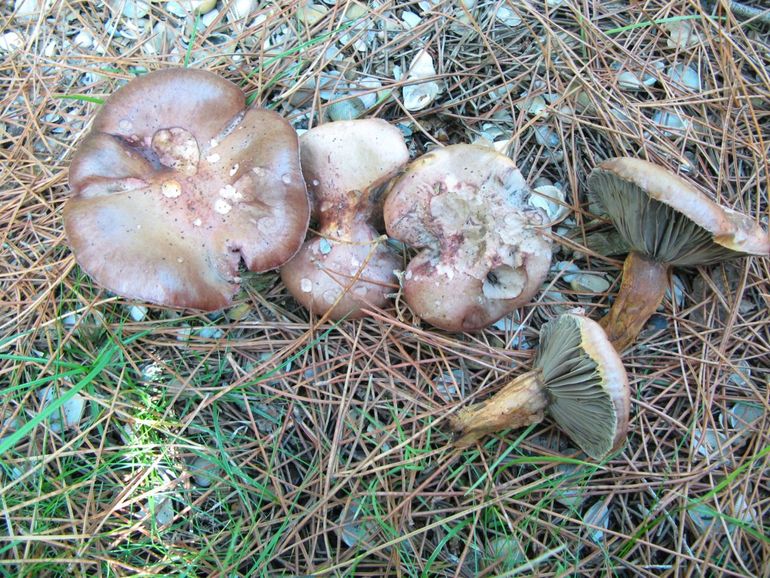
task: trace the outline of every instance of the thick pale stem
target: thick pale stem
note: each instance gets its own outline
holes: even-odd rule
[[[610,312],[600,322],[616,350],[620,352],[632,344],[647,321],[661,303],[667,286],[668,265],[652,261],[637,252],[631,252],[626,259],[624,265],[621,286]]]
[[[497,394],[485,401],[461,410],[450,419],[450,426],[459,434],[454,445],[461,448],[470,446],[485,435],[506,429],[519,428],[542,421],[548,401],[540,371],[532,371],[516,378],[501,389]]]

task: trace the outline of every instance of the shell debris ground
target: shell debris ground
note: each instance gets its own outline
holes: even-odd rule
[[[665,298],[636,344],[623,355],[632,393],[626,446],[600,463],[588,458],[548,419],[526,430],[491,436],[463,452],[452,448],[447,415],[496,394],[510,379],[532,365],[541,328],[559,312],[582,306],[588,318],[601,319],[619,288],[623,248],[610,239],[612,228],[586,197],[588,175],[602,160],[617,156],[641,157],[672,170],[717,201],[768,228],[767,144],[770,140],[770,28],[760,19],[730,6],[764,9],[766,2],[562,1],[271,2],[210,0],[73,2],[62,0],[0,1],[0,243],[0,477],[2,569],[13,576],[178,575],[339,575],[472,576],[514,573],[557,575],[578,567],[583,575],[675,576],[685,569],[702,576],[759,576],[766,572],[770,511],[770,405],[768,401],[770,264],[763,257],[677,270],[684,301]],[[302,133],[337,115],[383,118],[403,133],[412,158],[444,145],[486,140],[513,160],[527,183],[558,184],[566,211],[550,231],[555,263],[571,263],[578,269],[550,269],[540,292],[492,326],[468,335],[423,328],[400,296],[371,318],[315,325],[273,272],[235,271],[241,285],[229,307],[209,313],[174,310],[120,298],[98,287],[78,268],[66,243],[62,219],[70,162],[105,100],[131,79],[162,68],[210,70],[238,86],[252,105],[269,108]],[[435,81],[425,108],[406,110],[404,88]],[[224,143],[206,141],[198,151],[230,178]],[[430,55],[435,75],[407,81],[410,66],[421,53]],[[569,273],[609,281],[605,291],[587,291]],[[234,177],[270,171],[240,162]],[[189,214],[190,230],[207,226],[201,215]],[[404,266],[415,252],[394,244]],[[83,412],[68,421],[69,395]],[[194,155],[181,132],[172,141]]]

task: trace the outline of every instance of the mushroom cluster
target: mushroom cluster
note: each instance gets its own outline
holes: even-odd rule
[[[210,72],[188,69],[167,69],[136,78],[108,98],[93,124],[92,129],[73,157],[68,177],[72,194],[63,211],[68,240],[81,267],[100,284],[120,295],[168,306],[215,310],[228,304],[238,288],[240,260],[250,270],[259,272],[279,267],[299,250],[308,225],[310,210],[305,184],[301,173],[296,132],[286,120],[270,110],[245,107],[245,95],[236,85]]]
[[[308,184],[319,223],[318,236],[308,241],[296,256],[281,268],[282,279],[290,293],[307,309],[319,315],[328,314],[330,319],[355,318],[363,315],[363,307],[383,307],[387,301],[387,295],[393,291],[394,273],[401,263],[371,223],[378,199],[375,195],[381,185],[393,176],[410,159],[401,131],[381,119],[366,119],[333,122],[318,126],[303,134],[300,140],[302,169]]]
[[[724,260],[750,255],[770,255],[770,237],[762,228],[747,216],[717,204],[680,177],[654,164],[636,158],[612,158],[603,162],[593,170],[588,180],[589,189],[631,250],[624,264],[621,287],[609,314],[600,321],[617,350],[623,350],[634,342],[644,325],[663,299],[668,282],[669,268],[714,264]]]
[[[528,200],[532,191],[511,159],[485,147],[457,144],[434,150],[411,163],[401,131],[378,119],[331,122],[309,130],[299,139],[290,125],[275,112],[248,106],[239,87],[207,71],[179,69],[154,72],[132,81],[109,98],[73,158],[68,179],[72,192],[63,212],[68,239],[78,262],[98,283],[123,296],[170,306],[213,310],[228,305],[238,288],[241,260],[252,272],[281,268],[282,279],[293,296],[312,313],[332,319],[355,318],[385,305],[401,261],[388,247],[375,225],[380,211],[388,234],[417,250],[401,278],[405,298],[416,315],[432,325],[451,331],[473,331],[486,327],[530,300],[539,289],[551,265],[548,216]],[[547,414],[589,455],[600,460],[622,445],[629,418],[629,387],[618,351],[630,345],[662,299],[670,267],[704,265],[742,255],[770,255],[769,235],[748,217],[717,205],[681,178],[645,161],[618,157],[601,163],[589,177],[589,189],[631,249],[624,267],[622,286],[610,313],[598,324],[580,314],[567,313],[543,325],[533,370],[513,380],[489,400],[458,412],[451,420],[459,447],[468,447],[486,434],[536,423]],[[312,197],[317,233],[302,246],[312,213],[308,191]]]

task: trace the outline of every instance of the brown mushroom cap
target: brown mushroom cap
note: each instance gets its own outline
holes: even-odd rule
[[[308,241],[294,258],[281,268],[282,280],[293,296],[308,309],[319,315],[329,314],[330,319],[362,317],[364,307],[383,307],[387,300],[387,294],[394,290],[394,272],[401,264],[371,224],[371,218],[374,206],[372,195],[376,188],[394,175],[409,160],[408,151],[401,132],[383,120],[374,119],[331,122],[314,128],[303,134],[300,140],[302,168],[314,202],[314,210],[319,222],[319,236]]]
[[[565,432],[590,456],[599,459],[620,446],[625,439],[628,426],[630,406],[630,392],[625,369],[618,354],[601,327],[595,322],[581,315],[565,314],[547,323],[541,328],[539,349],[533,366],[542,371],[544,387],[548,394],[549,402],[547,411]]]
[[[591,173],[588,183],[591,192],[606,211],[615,226],[630,246],[652,260],[678,266],[704,265],[743,255],[770,255],[770,238],[764,230],[747,216],[717,204],[680,177],[655,164],[635,158],[612,158],[603,162]]]
[[[298,251],[309,221],[309,203],[300,168],[297,135],[290,125],[273,111],[245,107],[245,96],[237,86],[210,72],[186,69],[171,69],[154,72],[133,80],[109,98],[94,121],[92,131],[77,150],[70,167],[69,181],[73,194],[65,206],[64,217],[68,239],[80,266],[100,284],[123,296],[175,307],[186,307],[211,310],[227,305],[237,290],[240,259],[254,272],[278,267]]]
[[[516,166],[509,158],[485,147],[457,144],[428,153],[410,165],[405,173],[393,183],[385,203],[384,216],[388,234],[412,246],[423,249],[410,263],[404,276],[404,291],[407,301],[415,314],[433,325],[452,331],[473,331],[489,325],[532,298],[548,273],[551,257],[551,243],[543,234],[545,214],[526,203],[530,190]]]

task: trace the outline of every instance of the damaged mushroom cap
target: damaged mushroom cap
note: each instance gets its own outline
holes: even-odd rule
[[[720,206],[680,177],[655,164],[636,158],[612,158],[603,162],[591,173],[588,183],[591,192],[607,213],[615,226],[630,246],[653,260],[675,266],[691,266],[711,264],[725,259],[747,255],[766,255],[770,253],[770,236],[747,215]]]
[[[595,322],[581,315],[565,314],[543,325],[540,334],[540,346],[533,366],[542,372],[543,383],[549,399],[547,410],[554,420],[587,455],[599,459],[620,446],[625,439],[629,420],[630,396],[626,372],[621,360],[601,327]]]
[[[459,435],[454,443],[458,447],[468,447],[486,435],[507,429],[524,427],[543,421],[545,414],[550,414],[553,419],[585,453],[596,459],[601,459],[621,445],[626,435],[629,418],[630,394],[625,370],[618,355],[602,329],[597,323],[579,314],[567,313],[547,323],[541,328],[539,349],[534,362],[534,369],[513,379],[492,397],[478,404],[462,409],[450,418],[450,425]]]
[[[644,325],[663,299],[671,266],[686,266],[705,265],[735,257],[770,254],[770,238],[764,230],[747,216],[718,205],[679,177],[656,165],[634,158],[614,158],[603,162],[593,171],[588,181],[591,193],[607,213],[620,234],[631,248],[624,264],[621,286],[610,311],[600,322],[617,349],[621,351],[633,343]]]
[[[493,323],[517,307],[528,302],[539,289],[548,272],[551,258],[551,242],[544,234],[546,214],[526,203],[530,190],[516,166],[509,158],[485,147],[457,144],[428,153],[410,165],[404,174],[393,183],[384,206],[384,220],[389,235],[422,250],[408,265],[403,280],[405,298],[416,315],[435,326],[451,331],[474,331]]]
[[[402,132],[379,118],[326,123],[303,134],[300,140],[302,167],[314,204],[314,212],[319,222],[318,236],[309,240],[294,258],[282,267],[281,274],[286,287],[303,306],[318,315],[328,314],[331,319],[362,317],[364,307],[383,307],[387,300],[387,294],[394,291],[394,272],[401,264],[370,222],[376,207],[378,188],[402,168],[409,156]]]
[[[120,295],[170,306],[213,310],[227,305],[238,288],[240,259],[254,272],[277,268],[299,250],[309,221],[309,201],[301,174],[296,133],[287,122],[274,112],[245,106],[245,96],[237,86],[210,72],[187,69],[171,69],[154,72],[132,80],[108,99],[94,121],[91,132],[74,154],[68,181],[73,193],[63,212],[68,240],[81,267],[100,284]]]

